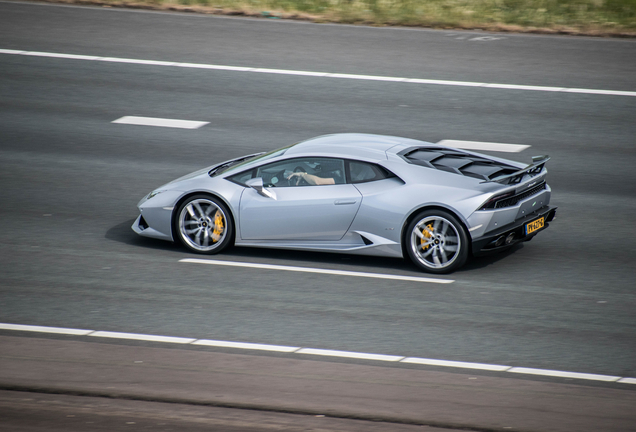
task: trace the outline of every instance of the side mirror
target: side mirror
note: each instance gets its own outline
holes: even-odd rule
[[[276,196],[273,192],[268,190],[263,186],[263,182],[262,178],[258,177],[257,178],[253,178],[247,181],[246,180],[246,185],[255,190],[262,196],[276,200]]]

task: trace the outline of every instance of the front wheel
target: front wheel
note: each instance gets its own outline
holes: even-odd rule
[[[450,213],[440,210],[426,210],[418,214],[407,227],[406,234],[406,249],[411,260],[419,267],[427,272],[440,274],[452,272],[462,266],[467,261],[469,244],[468,236],[462,224]]]
[[[175,231],[181,243],[194,252],[210,254],[217,253],[224,249],[230,244],[233,234],[233,224],[227,208],[219,199],[206,195],[195,195],[187,199],[179,206],[174,223]]]

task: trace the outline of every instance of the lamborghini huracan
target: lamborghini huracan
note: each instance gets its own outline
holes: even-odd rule
[[[530,165],[406,138],[365,134],[333,134],[310,139],[269,152],[248,155],[213,165],[175,180],[151,192],[138,203],[140,214],[131,228],[139,235],[181,243],[194,253],[217,254],[231,245],[345,253],[408,258],[422,270],[432,273],[448,273],[460,268],[470,256],[504,250],[519,242],[528,241],[546,228],[556,215],[556,208],[550,206],[551,190],[546,181],[548,156],[534,156]]]

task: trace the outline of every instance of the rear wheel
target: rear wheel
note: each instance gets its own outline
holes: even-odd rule
[[[179,206],[175,222],[175,231],[179,239],[186,247],[195,252],[200,253],[212,254],[220,252],[230,244],[233,234],[233,225],[227,208],[219,199],[206,195],[195,195],[190,197]]]
[[[417,215],[411,222],[407,228],[406,235],[406,244],[408,255],[415,264],[426,272],[442,274],[451,272],[462,266],[467,260],[469,243],[467,234],[462,224],[450,213],[440,210],[425,210]]]

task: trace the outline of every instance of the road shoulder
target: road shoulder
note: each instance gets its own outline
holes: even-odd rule
[[[636,392],[619,388],[590,386],[417,369],[358,364],[233,353],[26,337],[0,336],[0,389],[25,393],[42,393],[249,410],[356,420],[378,421],[398,424],[475,430],[560,431],[624,431],[636,424],[636,415],[631,408],[636,402]]]

